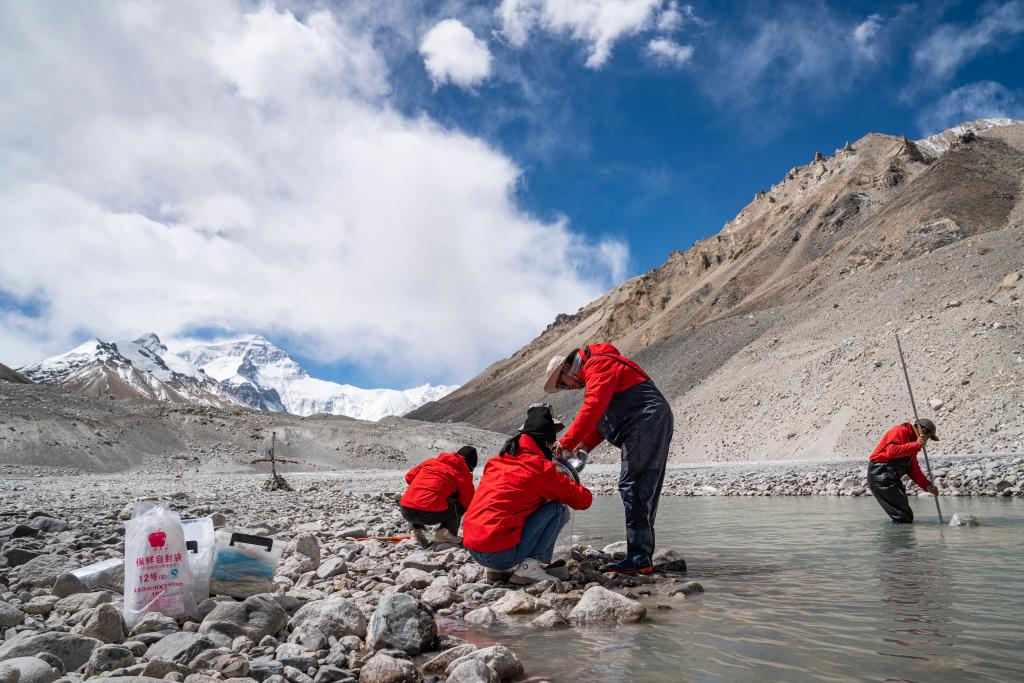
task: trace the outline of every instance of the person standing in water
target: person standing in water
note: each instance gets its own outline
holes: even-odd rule
[[[937,488],[930,482],[921,469],[917,459],[917,454],[929,439],[938,441],[935,424],[929,419],[920,419],[916,425],[910,422],[895,426],[885,434],[869,458],[868,485],[875,498],[894,523],[913,523],[914,517],[902,479],[907,474],[922,489],[934,495],[938,494]]]
[[[578,414],[557,446],[560,455],[581,448],[589,452],[604,440],[621,449],[619,490],[625,509],[627,552],[624,560],[607,564],[601,570],[629,574],[647,574],[653,571],[652,558],[655,546],[654,524],[666,469],[669,447],[673,433],[673,415],[667,401],[644,370],[633,361],[624,357],[611,344],[593,344],[552,359],[548,366],[544,392],[585,389],[583,404]]]

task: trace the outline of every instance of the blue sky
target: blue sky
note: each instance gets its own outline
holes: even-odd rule
[[[0,4],[0,92],[10,104],[0,112],[0,223],[6,248],[0,252],[0,362],[17,365],[69,348],[91,336],[118,340],[153,330],[166,339],[261,333],[288,350],[317,376],[368,387],[462,382],[532,339],[560,312],[572,312],[619,282],[663,263],[669,253],[715,233],[761,189],[778,181],[788,169],[875,131],[919,137],[977,117],[1024,117],[1024,0],[977,3],[683,3],[672,0],[521,0],[402,3],[219,0],[170,6],[127,0],[84,8],[49,2]]]

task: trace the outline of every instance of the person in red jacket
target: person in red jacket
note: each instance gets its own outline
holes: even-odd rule
[[[536,405],[528,410],[527,419],[517,435],[508,440],[497,455],[488,461],[475,496],[464,520],[464,546],[479,564],[487,568],[489,580],[506,580],[522,585],[555,578],[543,571],[542,563],[550,563],[558,534],[570,517],[566,505],[578,510],[587,509],[592,503],[592,493],[560,471],[552,461],[557,432],[549,405]]]
[[[583,449],[589,452],[604,440],[621,449],[620,495],[625,506],[627,551],[624,561],[608,563],[601,570],[630,574],[653,572],[652,557],[655,545],[654,526],[674,426],[672,412],[667,401],[644,370],[634,362],[624,357],[611,344],[593,344],[573,351],[564,357],[555,357],[549,364],[545,392],[585,389],[583,403],[577,416],[558,444],[559,454]]]
[[[457,544],[462,540],[457,536],[461,517],[469,507],[474,497],[473,473],[479,457],[473,446],[465,446],[454,453],[444,453],[421,463],[407,472],[406,479],[408,486],[400,501],[401,513],[411,526],[413,535],[418,544],[425,547],[429,544],[425,530],[426,525],[440,525],[434,537],[434,542]]]
[[[894,523],[913,523],[914,518],[902,479],[907,474],[922,489],[934,495],[938,494],[937,488],[930,482],[921,469],[917,459],[917,454],[929,439],[938,441],[935,424],[929,419],[920,419],[916,425],[909,422],[894,427],[885,434],[869,458],[868,475],[868,485],[875,498]]]

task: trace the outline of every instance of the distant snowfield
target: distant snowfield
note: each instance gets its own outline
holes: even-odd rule
[[[408,389],[367,389],[314,378],[283,350],[261,336],[251,335],[223,341],[182,343],[170,350],[152,332],[133,341],[106,342],[94,339],[67,352],[23,367],[20,372],[34,381],[67,386],[73,389],[89,388],[82,393],[111,393],[121,397],[133,395],[161,400],[194,402],[209,405],[243,405],[270,412],[286,412],[303,416],[319,414],[342,415],[375,422],[386,416],[401,416],[430,401],[437,400],[455,390],[458,386],[426,384]],[[116,389],[110,386],[110,377],[118,378]]]

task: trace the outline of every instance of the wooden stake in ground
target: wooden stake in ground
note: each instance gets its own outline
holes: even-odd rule
[[[906,363],[898,335],[899,334],[895,334],[896,342],[902,366],[914,415],[915,425],[919,424],[919,418],[912,390]],[[934,482],[927,453],[926,446],[922,445],[922,452],[924,456],[927,472],[930,481]],[[937,495],[933,495],[940,524],[944,523],[939,502]]]
[[[277,474],[276,469],[276,465],[277,459],[275,454],[276,444],[276,431],[272,431],[271,446],[266,452],[267,458],[263,459],[254,460],[253,463],[264,462],[270,462],[271,466],[271,477],[263,486],[264,490],[269,491],[292,491],[293,489],[283,477]],[[298,462],[281,459],[281,463],[288,462],[293,463]]]

